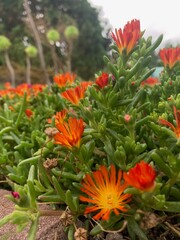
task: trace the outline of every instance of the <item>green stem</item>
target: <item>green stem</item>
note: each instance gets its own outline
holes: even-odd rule
[[[24,95],[21,107],[16,121],[15,126],[18,127],[21,121],[22,117],[22,116],[24,112],[26,102],[26,98],[27,94],[25,91]]]

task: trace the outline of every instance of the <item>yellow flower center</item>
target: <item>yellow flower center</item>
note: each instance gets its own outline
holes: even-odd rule
[[[118,198],[116,189],[109,191],[107,191],[107,188],[103,195],[101,195],[100,202],[99,200],[101,208],[106,209],[111,209],[118,208],[119,205],[118,202],[119,199]]]

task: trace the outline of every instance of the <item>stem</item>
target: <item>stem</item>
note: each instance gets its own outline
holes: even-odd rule
[[[52,57],[53,62],[54,66],[54,71],[56,75],[59,71],[58,72],[59,67],[58,69],[57,58],[56,51],[54,50],[56,50],[55,46],[55,42],[53,45],[50,45]]]
[[[67,42],[69,43],[69,49],[67,59],[67,69],[70,74],[71,72],[71,64],[72,50],[72,42],[71,41]]]
[[[162,193],[163,191],[163,190],[167,188],[168,186],[169,191],[167,192],[169,192],[171,187],[177,182],[177,178],[179,174],[180,173],[175,173],[174,176],[175,177],[173,177],[167,181],[163,188],[162,189]]]
[[[19,125],[22,118],[22,114],[23,115],[26,103],[26,98],[27,94],[25,91],[24,96],[21,106],[18,116],[16,121],[15,126],[18,127],[18,125]]]
[[[7,52],[6,50],[4,53],[4,55],[6,64],[8,69],[10,73],[11,81],[13,87],[15,87],[15,75],[14,70],[11,64],[8,53]]]
[[[27,55],[26,57],[26,67],[27,65],[26,74],[26,78],[27,84],[29,84],[30,86],[31,82],[31,71],[30,73],[31,67],[30,59]]]

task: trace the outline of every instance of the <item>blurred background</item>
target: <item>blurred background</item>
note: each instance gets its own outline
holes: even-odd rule
[[[53,81],[53,76],[58,73],[69,72],[75,72],[79,78],[86,81],[92,80],[97,72],[106,70],[103,60],[103,56],[110,54],[111,33],[116,28],[123,28],[125,24],[135,18],[140,20],[141,24],[141,31],[145,30],[144,37],[152,36],[154,40],[162,33],[164,34],[164,39],[161,47],[177,46],[180,42],[180,28],[178,28],[180,17],[178,12],[180,0],[173,0],[168,4],[161,0],[157,1],[119,1],[113,0],[109,1],[97,0],[15,0],[0,0],[0,81],[1,85],[5,82],[10,82],[10,77],[13,78],[16,85],[27,81],[31,77],[31,83],[47,83]],[[157,66],[158,57],[158,53],[153,55],[153,64]]]

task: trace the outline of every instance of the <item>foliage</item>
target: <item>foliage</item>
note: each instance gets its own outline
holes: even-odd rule
[[[26,54],[31,58],[33,58],[37,56],[37,48],[34,46],[30,45],[26,47],[25,50]]]
[[[60,38],[60,34],[58,33],[59,32],[54,29],[50,29],[47,33],[47,38],[50,43],[51,41],[54,42],[58,41]]]
[[[68,73],[55,76],[53,84],[48,87],[44,85],[21,85],[16,88],[12,88],[6,83],[6,89],[1,91],[0,126],[0,142],[1,152],[0,161],[2,174],[12,189],[12,195],[7,197],[15,203],[15,209],[13,213],[0,220],[0,227],[10,221],[18,226],[19,232],[31,221],[28,239],[35,239],[38,222],[43,213],[39,206],[43,202],[55,207],[48,213],[51,215],[60,210],[60,218],[69,239],[87,239],[98,236],[101,232],[101,238],[105,239],[108,232],[114,233],[119,232],[131,239],[156,239],[156,232],[164,235],[164,228],[168,229],[166,235],[176,237],[179,233],[178,223],[180,210],[179,182],[180,178],[180,82],[179,48],[161,49],[160,60],[164,66],[162,71],[158,78],[151,77],[156,68],[149,67],[152,60],[151,56],[163,39],[162,35],[153,43],[151,38],[145,39],[138,20],[133,20],[112,35],[112,56],[111,60],[105,55],[103,59],[108,72],[98,72],[92,82],[81,81],[76,75]],[[82,226],[77,225],[82,220]]]
[[[79,35],[79,32],[78,28],[74,27],[76,26],[71,25],[66,27],[64,32],[65,36],[68,40],[72,40],[77,39]]]
[[[11,44],[10,40],[6,37],[2,35],[0,35],[0,52],[7,51],[11,45]]]

